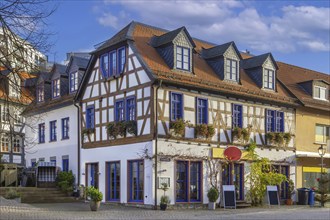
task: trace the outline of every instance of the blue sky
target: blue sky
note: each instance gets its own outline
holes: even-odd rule
[[[67,52],[83,52],[93,50],[95,45],[110,38],[118,31],[133,20],[171,30],[185,25],[192,36],[217,44],[222,44],[233,40],[241,51],[248,49],[254,56],[271,51],[276,60],[330,74],[330,1],[234,1],[230,0],[218,1],[140,1],[128,0],[124,1],[116,0],[112,1],[102,0],[87,1],[69,0],[66,1],[55,1],[59,8],[48,20],[49,26],[52,32],[57,33],[50,39],[54,44],[52,51],[48,53],[50,61],[62,62],[65,58]]]

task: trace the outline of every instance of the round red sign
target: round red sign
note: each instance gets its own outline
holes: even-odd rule
[[[242,153],[240,149],[234,146],[230,146],[225,149],[224,154],[225,158],[230,161],[237,161],[241,159]]]

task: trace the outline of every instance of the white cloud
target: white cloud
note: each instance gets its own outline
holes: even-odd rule
[[[115,29],[119,29],[123,27],[132,20],[140,21],[149,24],[170,30],[185,25],[192,36],[219,44],[234,40],[237,44],[242,45],[253,51],[265,52],[272,51],[288,52],[301,51],[329,51],[330,13],[330,8],[310,6],[295,6],[291,5],[283,7],[279,14],[266,16],[256,10],[250,2],[226,1],[146,1],[105,1],[102,15],[98,20],[101,25],[109,26]]]

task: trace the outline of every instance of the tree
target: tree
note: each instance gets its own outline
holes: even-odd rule
[[[20,114],[24,110],[25,106],[32,102],[35,94],[28,88],[24,86],[25,82],[36,77],[33,72],[39,71],[45,69],[47,58],[42,54],[48,52],[52,44],[47,40],[51,34],[47,25],[47,18],[55,11],[56,7],[50,0],[2,0],[0,3],[0,137],[1,147],[7,148],[12,155],[14,148],[23,146],[24,128],[26,125]],[[13,162],[11,156],[8,162]]]

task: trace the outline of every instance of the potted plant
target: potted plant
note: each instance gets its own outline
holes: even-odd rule
[[[160,201],[160,209],[164,211],[167,209],[167,205],[171,202],[170,201],[169,197],[165,195],[165,193],[168,189],[168,187],[167,183],[162,183],[161,189],[164,191],[164,195],[161,196]]]
[[[294,195],[294,183],[292,179],[288,179],[287,181],[288,183],[287,196],[286,205],[292,205],[293,203],[293,201],[291,197],[293,193]]]
[[[202,124],[198,124],[200,125],[196,125],[195,130],[195,137],[198,138],[199,138],[199,137],[208,139],[213,137],[215,133],[215,130],[213,126],[212,125]]]
[[[192,124],[191,126],[190,121],[186,121],[182,119],[176,119],[178,120],[172,121],[170,123],[170,129],[172,130],[175,137],[180,137],[180,138],[184,137],[185,133],[185,127],[192,127]]]
[[[126,127],[127,133],[130,133],[128,134],[132,135],[136,136],[137,134],[137,122],[135,121],[127,121],[126,123]]]
[[[208,209],[211,210],[215,210],[216,203],[215,205],[215,203],[219,196],[219,192],[218,191],[215,187],[211,187],[208,192],[207,195],[207,196],[209,200]]]
[[[98,189],[93,187],[94,186],[91,186],[87,188],[87,192],[86,192],[88,197],[90,197],[90,207],[91,211],[96,211],[98,210],[100,206],[100,202],[101,202],[103,198],[103,194]]]
[[[286,147],[290,142],[291,140],[293,135],[290,133],[288,132],[283,134],[285,135],[283,136],[285,143]]]

